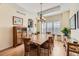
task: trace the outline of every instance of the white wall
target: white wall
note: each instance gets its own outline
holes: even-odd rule
[[[28,20],[27,22],[28,18],[33,18],[34,20],[34,18],[33,14],[27,11],[25,11],[25,12],[21,10],[22,9],[17,6],[13,4],[0,4],[0,50],[2,50],[6,48],[11,47],[13,44],[13,40],[12,36],[13,38],[12,31],[12,24],[13,22],[12,17],[15,16],[23,18],[23,25],[27,27],[27,24]],[[19,11],[24,13],[27,15],[25,15],[18,13],[17,12],[18,9]]]
[[[65,9],[66,10],[70,10],[70,17],[68,18],[71,18],[79,9],[79,3],[73,3],[69,4],[62,4],[63,9],[62,7],[63,11]],[[74,40],[75,39],[79,40],[79,29],[78,28],[75,30],[71,30],[71,36]]]
[[[79,42],[79,30],[76,25],[76,30],[71,30],[71,38],[74,39],[78,40]],[[75,4],[74,7],[72,4],[72,8],[69,10],[71,10],[70,15],[71,18],[76,12],[77,14],[77,12],[79,9],[79,4]],[[76,20],[76,24],[77,26],[77,22]]]

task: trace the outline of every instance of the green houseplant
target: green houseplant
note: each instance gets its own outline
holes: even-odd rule
[[[71,32],[69,28],[64,27],[61,31],[64,35],[65,36],[69,38],[70,38],[70,34]]]

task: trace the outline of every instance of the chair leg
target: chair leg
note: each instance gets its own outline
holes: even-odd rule
[[[48,57],[50,54],[50,50],[48,48]]]
[[[25,52],[24,55],[25,56],[29,56],[29,52]]]
[[[52,54],[52,47],[50,50],[50,54]]]
[[[49,57],[52,53],[52,48],[48,49],[48,55]]]
[[[40,45],[38,45],[38,46],[37,50],[38,48],[37,55],[38,56],[40,56],[41,52],[40,54],[41,48],[40,50]]]
[[[45,57],[45,50],[43,50],[43,54]]]
[[[46,52],[44,48],[43,53],[44,51],[44,57],[46,55],[45,51]]]

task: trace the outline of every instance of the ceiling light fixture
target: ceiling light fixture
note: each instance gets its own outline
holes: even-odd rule
[[[40,22],[45,21],[45,18],[43,16],[42,7],[42,3],[40,3],[40,9],[41,7],[40,11],[39,15],[40,13],[39,17],[39,21],[42,21]]]

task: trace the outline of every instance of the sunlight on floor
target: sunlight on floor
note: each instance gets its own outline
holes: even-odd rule
[[[64,46],[63,48],[63,43],[61,42],[55,41],[54,44],[55,42],[54,47],[52,53],[53,56],[66,56],[66,52]]]

